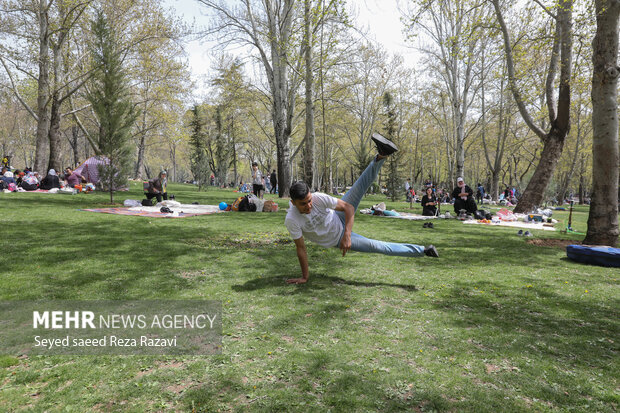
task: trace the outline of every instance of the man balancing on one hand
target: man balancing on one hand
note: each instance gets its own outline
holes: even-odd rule
[[[340,200],[323,193],[310,193],[308,185],[303,182],[294,183],[290,189],[291,203],[285,220],[285,224],[295,243],[298,257],[302,272],[302,278],[287,279],[288,283],[300,284],[307,282],[309,275],[308,257],[304,241],[304,237],[324,247],[339,247],[342,251],[343,257],[350,250],[371,253],[379,253],[387,255],[417,257],[425,255],[433,257],[439,257],[436,249],[432,244],[427,247],[411,244],[392,243],[369,239],[352,232],[355,212],[363,196],[377,177],[380,169],[387,157],[398,150],[393,143],[379,134],[375,133],[372,138],[376,145],[379,153],[345,195]]]

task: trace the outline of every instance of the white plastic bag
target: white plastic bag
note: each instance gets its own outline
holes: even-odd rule
[[[130,199],[126,199],[123,204],[128,207],[136,207],[141,206],[141,202],[136,200]]]
[[[253,194],[249,194],[251,195],[248,195],[248,201],[256,205],[256,212],[261,212],[263,211],[264,203],[265,201],[260,199]]]

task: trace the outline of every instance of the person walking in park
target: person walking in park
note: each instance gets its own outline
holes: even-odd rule
[[[485,196],[485,191],[484,186],[480,183],[478,183],[477,187],[476,200],[481,204],[483,204],[483,200]]]
[[[309,265],[307,252],[305,244],[305,238],[327,248],[336,247],[340,248],[344,257],[349,250],[368,253],[379,253],[387,255],[414,257],[420,257],[426,255],[432,257],[438,257],[438,252],[432,244],[426,247],[420,245],[395,243],[373,240],[352,232],[355,212],[363,196],[377,177],[381,167],[388,156],[398,150],[394,143],[376,133],[371,136],[378,149],[378,154],[372,161],[346,194],[340,199],[331,196],[323,193],[310,193],[310,189],[305,182],[296,182],[291,186],[290,191],[291,200],[285,220],[285,224],[295,243],[302,274],[301,278],[288,279],[286,283],[295,284],[307,283],[309,276]]]
[[[263,183],[262,174],[260,170],[258,169],[258,165],[255,161],[252,164],[252,173],[253,191],[254,195],[258,197],[261,197],[261,192],[263,189]]]
[[[277,176],[275,168],[270,175],[270,180],[271,186],[270,193],[275,194],[277,189],[276,187],[277,185]]]

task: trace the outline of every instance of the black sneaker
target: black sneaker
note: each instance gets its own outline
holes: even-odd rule
[[[423,224],[423,228],[428,228],[429,223],[427,222],[426,222]]]
[[[373,133],[371,138],[375,143],[380,156],[387,156],[399,150],[395,144],[386,138],[381,135],[377,133]]]
[[[434,228],[434,224],[431,222],[429,222],[427,226],[429,228]]]
[[[437,250],[435,246],[431,245],[427,246],[424,251],[425,255],[426,255],[430,257],[437,257],[439,256]]]

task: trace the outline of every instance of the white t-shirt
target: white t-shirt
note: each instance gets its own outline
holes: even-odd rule
[[[255,172],[255,176],[253,179],[253,184],[258,185],[262,185],[262,175],[261,171],[257,169]]]
[[[285,222],[286,227],[294,240],[304,237],[324,247],[336,247],[344,231],[344,227],[340,219],[334,211],[337,205],[338,199],[323,193],[312,193],[312,208],[310,214],[301,214],[295,205],[289,201],[289,207]]]

